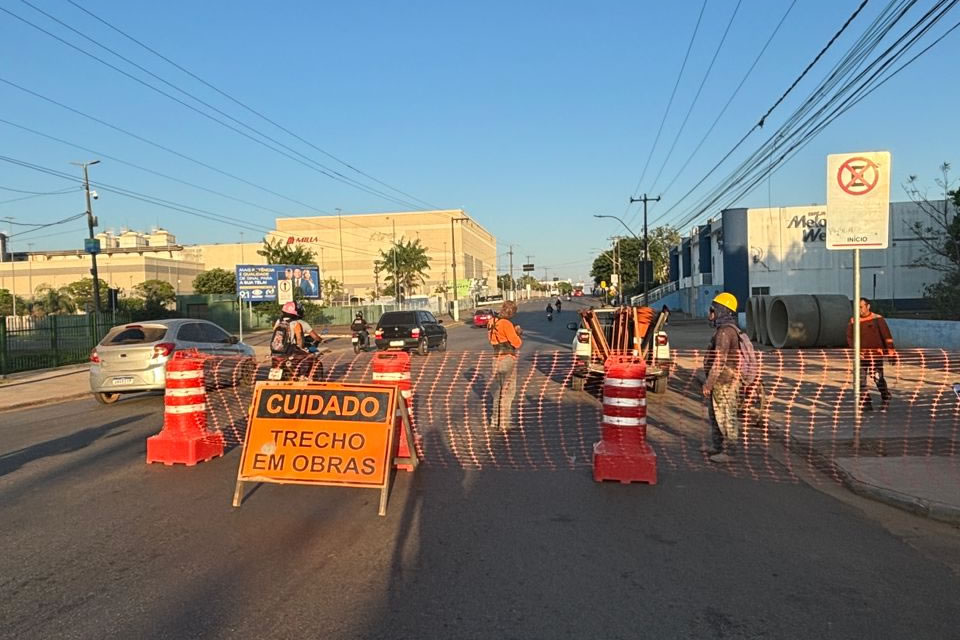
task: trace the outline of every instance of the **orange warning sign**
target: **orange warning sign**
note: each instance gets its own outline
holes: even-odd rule
[[[239,507],[243,482],[269,482],[377,488],[382,490],[381,516],[385,510],[392,460],[395,413],[399,409],[406,420],[405,406],[401,406],[396,388],[376,385],[298,382],[259,382],[254,393],[238,475],[233,505]]]

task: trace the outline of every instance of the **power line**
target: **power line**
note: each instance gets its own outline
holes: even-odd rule
[[[706,7],[707,0],[704,0],[699,13],[694,30],[688,45],[681,68],[679,72],[662,118],[658,130],[637,184],[633,192],[633,196],[638,193],[661,135],[663,128],[671,107],[684,71]]]
[[[880,42],[904,16],[914,2],[905,2],[895,8],[893,2],[877,20],[858,46],[852,49],[790,119],[722,183],[709,194],[679,224],[683,226],[694,220],[725,196],[737,189],[733,202],[752,190],[759,182],[772,173],[830,124],[834,120],[938,43],[958,26],[953,27],[894,71],[882,76],[891,65],[902,57],[950,11],[957,5],[958,0],[940,0],[852,79],[835,91],[816,112],[800,121],[813,105],[829,94],[841,77],[856,71],[865,55],[878,46]],[[772,157],[783,147],[787,149],[778,158]],[[869,34],[869,42],[863,40]]]
[[[693,150],[681,165],[677,172],[665,188],[661,191],[661,195],[666,194],[686,169],[690,162],[696,155],[716,126],[755,68],[796,4],[797,0],[792,1],[750,66],[708,129]]]
[[[260,118],[335,161],[363,176],[404,196],[421,203],[432,209],[437,209],[441,208],[390,185],[365,172],[307,140],[226,92],[220,89],[174,61],[97,15],[72,0],[66,0],[72,5],[103,24],[201,83],[216,92]]]
[[[337,181],[405,207],[418,208],[417,206],[391,196],[327,168],[320,163],[308,157],[252,127],[241,122],[191,94],[175,86],[134,62],[128,59],[27,2],[20,0],[39,12],[77,34],[148,74],[169,85],[203,105],[251,130],[260,136],[289,151],[284,151],[248,133],[217,118],[91,53],[64,39],[36,24],[2,7],[1,11],[30,26],[82,54],[206,118],[256,143],[305,167]]]
[[[38,196],[51,195],[57,195],[66,193],[69,191],[74,191],[77,190],[73,188],[66,190],[62,190],[64,189],[53,191],[41,192],[25,190],[8,187],[0,186],[0,190],[8,191],[16,193],[27,194]]]
[[[671,207],[657,218],[654,222],[666,216],[683,202],[731,156],[746,140],[755,130],[762,127],[765,121],[792,91],[813,66],[836,41],[841,34],[845,31],[870,0],[863,0],[838,30],[822,48],[796,79],[791,83],[789,87],[764,114],[757,123],[746,132],[731,149],[726,152],[721,159],[678,200],[673,203]]]

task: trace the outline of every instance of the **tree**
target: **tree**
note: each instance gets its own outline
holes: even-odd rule
[[[510,291],[513,289],[514,281],[513,277],[509,274],[502,274],[497,277],[497,286],[500,291]]]
[[[35,315],[40,315],[67,314],[75,312],[77,307],[70,294],[69,288],[65,287],[55,288],[45,283],[37,286],[36,290],[37,297],[31,307],[31,313]]]
[[[570,282],[560,281],[557,285],[558,290],[561,295],[567,295],[572,294],[573,290],[573,286]]]
[[[316,264],[316,253],[302,245],[296,244],[287,244],[278,239],[274,242],[266,238],[263,240],[263,246],[257,253],[267,259],[268,264],[308,265],[312,265]]]
[[[670,248],[677,245],[681,239],[679,232],[671,226],[659,226],[649,231],[649,246],[650,258],[653,262],[653,282],[648,283],[649,288],[666,281],[668,277]],[[643,288],[640,278],[639,264],[643,251],[643,240],[632,237],[623,238],[619,240],[617,252],[622,280],[620,287],[624,292],[638,292]],[[591,275],[594,279],[594,284],[599,285],[603,280],[610,284],[613,271],[613,249],[605,251],[595,258],[591,270]]]
[[[386,272],[384,291],[395,291],[398,281],[400,286],[400,301],[412,292],[414,288],[425,282],[426,271],[429,267],[429,260],[426,248],[422,246],[419,238],[413,241],[404,241],[402,238],[387,251],[380,250],[380,259],[375,262],[375,269],[379,272]]]
[[[949,179],[951,164],[945,161],[939,168],[942,178],[935,181],[942,193],[943,200],[935,202],[928,199],[925,191],[921,192],[915,175],[910,175],[904,188],[911,200],[918,205],[925,216],[924,220],[914,222],[910,230],[926,249],[914,261],[914,265],[927,268],[944,274],[940,281],[925,287],[925,292],[938,316],[947,319],[960,319],[960,216],[956,215],[960,207],[960,188],[953,188],[959,181]]]
[[[88,277],[84,277],[65,286],[77,308],[86,309],[93,301],[93,279]],[[98,279],[101,296],[101,305],[108,306],[107,292],[109,288],[109,284],[102,279]]]
[[[221,268],[215,268],[210,270],[202,272],[196,276],[193,282],[193,288],[195,293],[200,294],[236,294],[236,281],[235,274]]]
[[[322,282],[323,299],[328,303],[340,298],[343,294],[344,290],[343,283],[332,277],[327,277]]]
[[[10,291],[6,289],[0,289],[0,318],[6,316],[13,315],[13,304],[14,298]],[[17,315],[24,315],[28,310],[27,302],[18,295],[16,298],[16,307]]]
[[[176,296],[174,288],[170,283],[161,280],[151,279],[138,284],[133,287],[133,294],[144,301],[144,310],[150,317],[161,317],[167,314],[167,305],[176,301]]]

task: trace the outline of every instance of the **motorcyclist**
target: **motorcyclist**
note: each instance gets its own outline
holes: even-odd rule
[[[283,353],[287,350],[281,346],[285,343],[292,348],[304,351],[308,350],[306,338],[310,338],[317,344],[322,343],[322,337],[303,319],[304,309],[301,302],[287,302],[281,308],[281,318],[274,323],[274,337],[271,342],[271,351],[276,354]]]
[[[368,340],[368,324],[364,318],[361,311],[357,311],[354,319],[351,324],[351,331],[360,335],[357,336],[361,339],[362,344],[366,344]]]
[[[562,301],[560,297],[558,296],[556,300],[556,310],[558,314],[560,314],[562,306]]]
[[[553,305],[548,302],[548,304],[546,308],[546,312],[548,320],[552,320],[552,316],[554,311]]]

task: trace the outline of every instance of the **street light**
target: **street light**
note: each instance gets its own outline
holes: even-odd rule
[[[598,214],[594,214],[594,218],[607,218],[617,220],[632,236],[643,244],[643,263],[640,270],[642,271],[643,299],[644,306],[647,306],[647,271],[646,264],[648,260],[648,240],[639,238],[621,218],[612,215]]]

